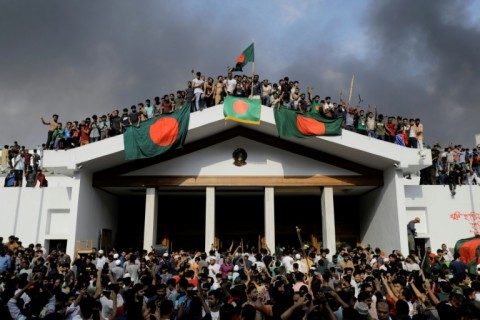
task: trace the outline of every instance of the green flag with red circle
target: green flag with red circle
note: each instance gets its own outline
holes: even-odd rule
[[[477,274],[477,265],[480,264],[480,235],[475,235],[474,237],[463,239],[458,240],[455,245],[454,249],[454,253],[459,254],[460,260],[467,264],[468,271],[472,274]]]
[[[250,99],[237,97],[227,96],[224,101],[224,112],[225,120],[231,120],[244,123],[255,124],[260,124],[261,108],[261,104],[260,100],[256,99]]]
[[[342,126],[343,118],[333,119],[323,117],[315,111],[310,112],[300,113],[296,110],[290,108],[286,106],[282,106],[278,111],[275,107],[274,112],[276,125],[279,136],[290,138],[305,138],[315,136],[330,136],[341,135]]]
[[[190,115],[190,105],[188,104],[179,109],[171,113],[161,115],[140,123],[140,128],[134,126],[127,129],[124,135],[124,142],[125,160],[131,160],[140,159],[153,157],[164,153],[172,149],[176,149],[182,147],[186,137],[188,130]]]
[[[239,55],[236,61],[236,65],[235,66],[231,71],[239,71],[239,72],[243,71],[243,67],[249,62],[254,62],[254,43],[252,43]]]

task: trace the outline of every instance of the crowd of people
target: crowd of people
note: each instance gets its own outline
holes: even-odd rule
[[[377,107],[373,113],[368,106],[365,111],[361,105],[363,101],[360,97],[355,107],[349,101],[345,102],[342,96],[339,97],[340,102],[332,102],[331,97],[326,96],[324,100],[318,95],[314,95],[312,87],[308,87],[306,92],[302,92],[299,81],[291,81],[287,76],[273,84],[267,79],[260,80],[258,73],[252,77],[236,74],[229,71],[226,77],[219,75],[216,80],[192,69],[192,80],[187,82],[187,88],[179,91],[154,98],[153,103],[148,99],[129,108],[123,108],[122,112],[117,109],[105,115],[99,116],[93,115],[80,121],[68,121],[64,124],[60,122],[57,114],[53,115],[52,119],[47,121],[41,116],[42,123],[49,126],[46,148],[55,150],[73,148],[121,134],[133,126],[140,126],[141,122],[165,113],[170,113],[185,106],[190,107],[192,113],[223,103],[225,97],[229,96],[238,97],[249,97],[253,99],[259,99],[263,105],[275,108],[285,106],[296,110],[300,113],[307,112],[317,112],[328,118],[344,118],[343,125],[345,129],[382,140],[414,148],[423,148],[423,125],[419,119],[408,119],[400,116],[392,117],[377,114]]]
[[[33,154],[24,146],[20,146],[16,140],[12,146],[5,145],[1,153],[1,171],[7,173],[4,182],[4,187],[22,187],[24,178],[26,182],[26,187],[34,187],[38,184],[40,188],[48,186],[48,182],[43,173],[40,165],[41,163],[41,156],[37,149],[33,149]]]
[[[186,89],[154,98],[152,103],[150,99],[127,108],[123,108],[122,113],[117,109],[101,116],[93,115],[80,121],[59,122],[59,116],[55,113],[49,121],[40,116],[41,123],[49,126],[47,140],[42,149],[66,150],[102,140],[121,134],[133,126],[140,126],[143,121],[186,107],[195,112],[223,103],[224,98],[228,96],[261,99],[263,105],[278,109],[283,106],[294,109],[300,113],[307,112],[317,112],[328,118],[342,118],[344,129],[381,140],[412,148],[424,149],[424,129],[420,119],[407,118],[400,116],[385,116],[377,112],[377,108],[362,108],[363,101],[359,94],[357,104],[344,100],[340,93],[339,102],[334,102],[327,96],[323,99],[313,93],[313,89],[309,87],[303,93],[298,80],[291,81],[287,76],[273,84],[267,79],[260,80],[259,74],[252,77],[236,74],[229,71],[226,77],[219,75],[216,81],[211,77],[207,77],[200,72],[192,71],[193,80],[188,81]],[[432,149],[433,166],[422,171],[421,184],[448,184],[453,196],[457,186],[465,184],[479,184],[480,168],[478,164],[480,160],[477,148],[468,149],[458,145],[451,145],[443,149],[437,143]],[[5,146],[2,152],[2,170],[10,169],[7,186],[21,186],[20,178],[27,177],[27,184],[31,187],[34,176],[39,172],[36,150],[31,157],[24,158],[25,151],[16,144],[9,148]],[[24,161],[12,161],[15,150],[20,150],[20,156]],[[5,150],[8,150],[8,155],[4,156]],[[20,176],[21,171],[25,172]]]
[[[379,248],[342,246],[334,253],[305,244],[299,249],[288,247],[271,252],[266,245],[259,250],[232,243],[226,250],[168,252],[163,250],[100,250],[85,254],[79,254],[72,259],[63,248],[53,248],[46,252],[41,244],[24,246],[14,235],[5,242],[0,237],[0,319],[6,319],[171,319],[250,320],[273,319],[346,319],[433,319],[438,320],[477,319],[480,315],[480,264],[476,274],[470,274],[458,254],[452,254],[445,244],[433,253],[428,247],[424,256],[413,250],[406,256],[396,250],[387,255]]]
[[[468,185],[480,185],[480,156],[478,148],[465,148],[460,145],[449,146],[443,149],[439,144],[435,144],[431,150],[432,156],[432,166],[421,170],[421,175],[420,184],[433,185],[431,184],[444,185],[448,185],[452,196],[455,196],[457,186]]]

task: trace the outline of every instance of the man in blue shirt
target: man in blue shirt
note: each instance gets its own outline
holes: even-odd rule
[[[2,247],[0,250],[0,273],[3,273],[10,269],[11,265],[11,257],[7,254],[6,253],[5,248]]]

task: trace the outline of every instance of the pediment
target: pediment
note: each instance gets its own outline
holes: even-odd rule
[[[301,155],[241,136],[237,136],[229,140],[198,150],[198,151],[123,174],[123,176],[234,176],[280,176],[284,177],[295,176],[336,176],[359,175],[358,173],[330,164],[312,159]],[[247,153],[246,166],[235,166],[231,153],[238,148],[243,148]]]
[[[94,173],[93,182],[93,187],[123,187],[176,186],[253,186],[332,186],[336,185],[353,186],[377,186],[383,184],[383,176],[381,171],[366,167],[355,162],[316,150],[276,137],[239,126],[185,145],[182,149],[174,150],[153,158],[132,161],[116,167]],[[248,155],[246,166],[238,167],[233,164],[232,152],[237,148],[244,148]]]

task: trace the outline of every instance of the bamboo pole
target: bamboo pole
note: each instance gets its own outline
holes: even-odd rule
[[[352,95],[354,83],[354,75],[352,75],[352,78],[350,88],[348,101],[348,105],[350,105]]]

